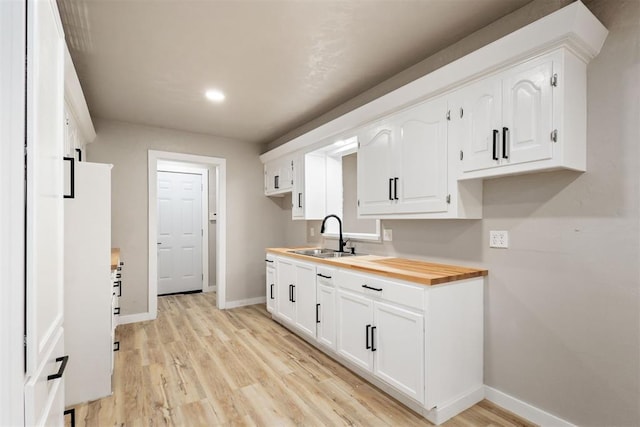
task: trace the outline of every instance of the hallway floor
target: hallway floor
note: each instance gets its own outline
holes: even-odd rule
[[[118,326],[116,333],[121,347],[116,354],[112,396],[75,407],[77,426],[214,426],[218,425],[279,426],[353,425],[364,426],[410,426],[431,425],[428,421],[377,389],[272,320],[262,304],[222,311],[215,308],[215,293],[168,296],[158,298],[158,320]],[[527,426],[532,425],[486,400],[444,424],[448,426]]]

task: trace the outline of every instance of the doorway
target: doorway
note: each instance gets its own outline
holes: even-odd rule
[[[208,193],[205,189],[205,183],[208,183],[208,169],[186,170],[178,165],[171,167],[159,164],[157,175],[157,203],[158,222],[157,237],[158,271],[157,275],[159,296],[163,295],[203,291],[208,284],[203,273],[208,269],[208,258],[202,255],[207,251],[204,246],[209,245],[204,232],[207,228]]]
[[[148,266],[149,282],[148,319],[157,318],[157,297],[159,293],[165,293],[159,283],[163,274],[159,274],[159,246],[163,246],[164,238],[159,232],[160,222],[159,200],[162,196],[158,184],[158,178],[162,172],[199,175],[201,180],[201,191],[209,195],[207,188],[211,182],[214,198],[207,203],[202,199],[199,217],[191,216],[193,222],[201,225],[199,230],[195,227],[201,234],[201,256],[200,289],[204,292],[216,291],[216,304],[219,309],[225,309],[226,291],[226,159],[213,157],[149,150],[148,154],[149,234],[149,262]],[[210,281],[216,286],[211,286],[208,279],[209,243],[208,234],[212,227],[215,238],[210,247],[215,247],[215,258],[211,270],[215,279]],[[197,253],[193,252],[189,253],[191,261],[197,259]],[[191,275],[197,279],[197,273],[193,270]],[[190,286],[195,287],[192,281]]]

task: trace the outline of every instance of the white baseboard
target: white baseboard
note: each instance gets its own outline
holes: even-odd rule
[[[217,290],[217,285],[213,285],[205,288],[204,292],[216,292]]]
[[[485,396],[485,386],[479,385],[477,388],[470,390],[458,398],[452,401],[431,410],[424,410],[423,415],[430,421],[436,425],[439,425],[469,408],[482,400]]]
[[[258,304],[262,303],[266,303],[266,296],[261,296],[263,297],[259,297],[241,300],[231,301],[227,301],[225,304],[225,309],[229,309],[239,307]]]
[[[576,427],[569,422],[507,394],[491,387],[485,385],[485,398],[499,406],[517,415],[543,427]]]
[[[117,321],[117,325],[127,324],[146,321],[156,319],[148,311],[143,313],[139,313],[127,315],[120,315]]]

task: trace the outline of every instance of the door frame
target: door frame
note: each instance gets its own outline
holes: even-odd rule
[[[158,163],[162,161],[188,163],[196,167],[206,168],[215,167],[216,172],[217,222],[216,255],[217,308],[222,309],[226,308],[226,230],[227,226],[226,203],[226,159],[222,158],[163,151],[148,150],[148,270],[149,283],[148,296],[148,320],[157,318],[157,192],[157,173]]]
[[[0,353],[0,397],[0,425],[24,425],[25,348],[23,344],[25,329],[25,204],[24,157],[25,135],[25,90],[26,86],[25,73],[26,5],[22,2],[0,2],[0,57],[5,58],[0,64],[0,129],[0,220],[0,266],[3,276],[0,286],[2,293],[0,300],[0,341],[4,344]]]
[[[201,292],[209,292],[214,290],[209,288],[209,236],[208,217],[209,195],[209,169],[204,167],[198,167],[191,164],[179,162],[168,162],[160,159],[157,163],[157,172],[164,172],[200,175],[202,185],[201,192],[201,227],[203,231],[201,245],[202,283]],[[157,175],[156,177],[156,186],[157,184]]]

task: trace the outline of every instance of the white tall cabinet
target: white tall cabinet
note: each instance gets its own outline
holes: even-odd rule
[[[55,1],[29,1],[27,9],[27,27],[26,152],[27,181],[26,190],[26,381],[24,390],[25,402],[24,421],[26,425],[62,425],[64,406],[64,369],[68,360],[65,350],[63,322],[64,318],[63,291],[63,141],[64,87],[64,35]]]
[[[69,406],[111,395],[111,382],[113,343],[112,332],[111,232],[111,165],[82,162],[75,162],[74,198],[65,198],[65,262],[65,316],[66,348],[71,360],[68,367],[65,388],[65,405]]]

